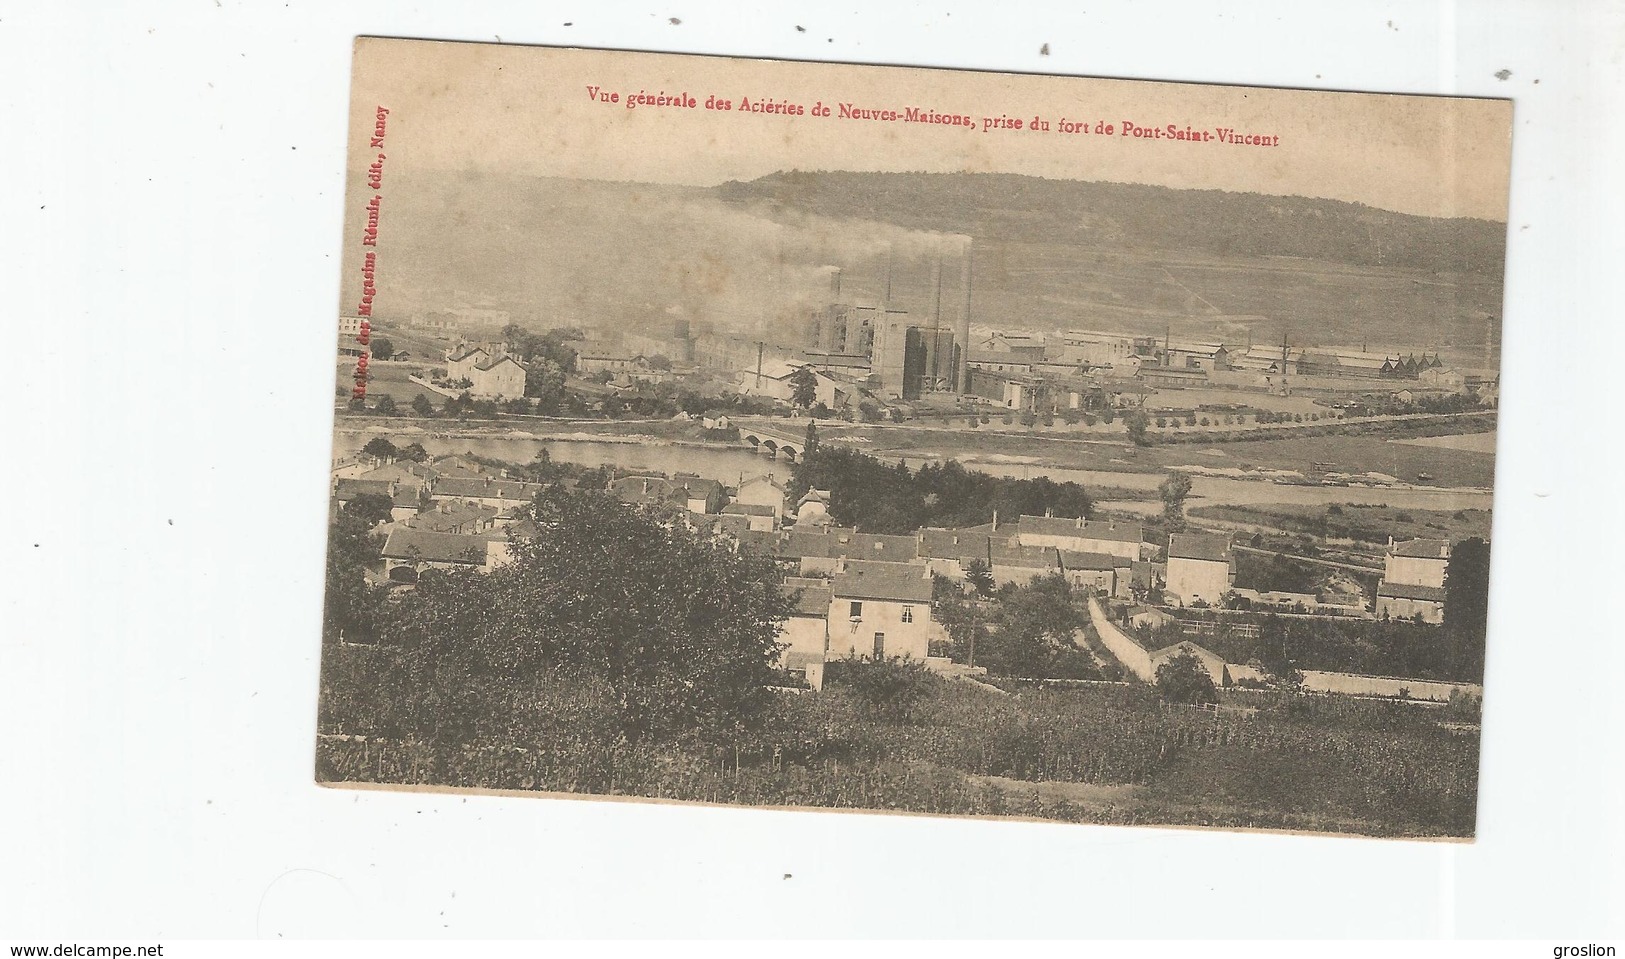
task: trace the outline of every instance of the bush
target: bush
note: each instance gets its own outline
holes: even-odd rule
[[[913,724],[923,720],[919,707],[934,692],[941,681],[927,669],[923,662],[902,659],[868,660],[850,658],[826,663],[824,684],[849,690],[870,715],[883,721]]]
[[[1167,420],[1166,417],[1160,416],[1155,419],[1155,423],[1158,428],[1166,428],[1167,424]]]
[[[1199,419],[1199,425],[1203,427],[1207,427],[1211,424],[1209,418],[1204,416]]]
[[[1217,703],[1218,695],[1210,674],[1198,659],[1191,653],[1185,652],[1164,662],[1156,670],[1156,685],[1159,693],[1166,702],[1193,705],[1205,705]]]

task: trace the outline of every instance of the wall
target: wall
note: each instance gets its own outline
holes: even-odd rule
[[[1155,677],[1150,654],[1122,630],[1108,620],[1097,599],[1090,597],[1089,610],[1091,621],[1103,644],[1123,666],[1127,671],[1143,682],[1152,683]]]
[[[1408,620],[1420,614],[1423,622],[1437,625],[1443,622],[1443,603],[1395,597],[1381,597],[1377,598],[1375,615],[1379,618],[1387,618]]]
[[[778,641],[789,644],[780,654],[781,666],[790,653],[803,653],[822,657],[826,653],[828,621],[824,618],[804,615],[792,615],[784,623],[778,636]]]
[[[451,397],[455,397],[460,395],[462,391],[437,386],[429,382],[427,379],[416,374],[409,374],[409,380],[414,383],[421,386],[434,393],[444,396]],[[455,380],[458,377],[450,377]]]
[[[1415,679],[1370,676],[1332,672],[1303,670],[1303,687],[1310,691],[1369,696],[1397,696],[1400,689],[1406,689],[1411,699],[1447,702],[1455,690],[1459,689],[1478,697],[1484,695],[1480,684],[1437,682]]]
[[[1007,583],[1026,584],[1039,577],[1058,572],[1058,568],[1054,566],[1046,566],[1042,567],[1030,566],[1009,565],[993,562],[990,570],[995,582],[1000,585]]]
[[[1437,588],[1443,588],[1447,569],[1447,561],[1443,559],[1407,557],[1388,555],[1385,562],[1384,581],[1397,584],[1426,586]]]

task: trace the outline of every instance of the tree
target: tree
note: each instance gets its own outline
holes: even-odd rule
[[[671,359],[661,354],[655,354],[646,358],[646,362],[650,369],[661,371],[670,371],[672,367]]]
[[[997,628],[978,647],[978,661],[994,672],[1012,676],[1035,678],[1100,678],[1092,657],[1074,644],[1074,632],[1083,625],[1083,615],[1072,599],[1070,586],[1060,574],[1048,574],[1021,585],[1008,584],[998,591],[998,605],[995,617]]]
[[[1184,505],[1192,487],[1192,481],[1188,475],[1177,471],[1170,471],[1158,488],[1163,504],[1163,518],[1171,527],[1180,528],[1184,526]]]
[[[397,411],[396,404],[392,396],[385,394],[378,401],[375,407],[376,412],[382,415],[395,415]]]
[[[364,493],[354,496],[342,509],[343,514],[354,517],[367,524],[369,529],[378,523],[390,520],[392,516],[392,497],[381,493]]]
[[[995,584],[988,562],[978,559],[969,561],[966,567],[966,579],[980,596],[989,596],[994,592]]]
[[[435,409],[432,403],[423,393],[420,393],[412,400],[411,407],[415,414],[422,417],[428,417],[434,415]]]
[[[1193,654],[1187,651],[1168,659],[1157,668],[1155,678],[1158,692],[1166,702],[1190,705],[1206,705],[1218,702],[1218,694],[1211,676],[1201,661]]]
[[[379,459],[396,459],[399,455],[399,449],[385,437],[379,436],[371,439],[361,449],[362,454]]]
[[[421,443],[415,442],[399,449],[399,458],[416,462],[425,462],[428,458],[428,453]]]
[[[375,636],[384,605],[383,590],[367,584],[365,570],[379,560],[383,537],[370,533],[372,524],[358,512],[342,511],[330,528],[326,564],[326,579],[323,615],[323,641],[370,642]]]
[[[1124,418],[1128,434],[1132,442],[1139,446],[1147,446],[1151,444],[1147,433],[1150,423],[1150,416],[1141,409],[1135,409]]]
[[[370,346],[372,358],[386,360],[390,359],[394,354],[393,343],[386,337],[373,336],[370,341]]]
[[[556,403],[558,394],[564,390],[566,379],[565,367],[543,354],[532,358],[527,362],[526,371],[525,396],[540,399],[545,403],[551,400]]]
[[[531,538],[510,541],[512,561],[486,574],[426,574],[398,606],[384,637],[418,668],[406,695],[418,695],[419,721],[442,742],[513,741],[507,724],[524,721],[513,704],[529,683],[553,679],[576,687],[606,688],[614,725],[590,731],[596,736],[642,740],[694,734],[722,742],[760,724],[773,700],[779,629],[792,610],[772,560],[705,539],[651,511],[629,509],[609,494],[552,487],[542,490],[527,512],[537,531]],[[437,690],[432,678],[441,672],[454,678],[453,689]],[[507,704],[495,710],[486,705],[494,699]]]
[[[809,408],[816,401],[817,377],[810,366],[802,366],[793,372],[788,379],[792,392],[791,400],[794,406],[804,409]]]
[[[1489,543],[1474,536],[1455,544],[1452,548],[1445,583],[1444,628],[1447,632],[1447,668],[1452,676],[1481,683],[1485,662],[1489,581]]]

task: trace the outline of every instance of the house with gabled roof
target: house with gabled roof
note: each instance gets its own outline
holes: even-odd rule
[[[828,527],[832,522],[829,512],[831,494],[829,490],[810,489],[797,504],[796,513],[796,526],[804,529]]]
[[[524,397],[527,372],[526,367],[513,357],[504,355],[487,359],[474,365],[472,373],[469,378],[473,384],[469,391],[472,398],[494,400],[515,399]]]
[[[772,507],[764,505],[737,502],[725,506],[722,511],[722,515],[744,517],[750,530],[762,532],[770,532],[775,529],[775,519]]]
[[[1445,590],[1452,545],[1448,540],[1422,538],[1400,542],[1390,538],[1385,556],[1384,573],[1378,587],[1375,607],[1376,615],[1384,618],[1411,619],[1419,616],[1423,622],[1442,623],[1444,618]]]
[[[904,657],[922,661],[928,654],[931,640],[947,638],[945,632],[932,621],[933,577],[924,564],[849,560],[841,560],[830,583],[830,657],[880,659]]]
[[[486,474],[478,476],[450,476],[436,479],[430,488],[431,495],[435,500],[450,499],[475,502],[501,509],[533,502],[537,493],[546,488],[546,484],[520,481]]]
[[[446,359],[448,370],[448,379],[452,381],[468,380],[472,383],[474,370],[478,365],[489,361],[493,355],[490,350],[480,346],[465,345],[448,353]]]
[[[409,526],[427,531],[460,534],[475,534],[490,531],[496,526],[499,509],[473,502],[440,499],[433,502],[430,508],[417,511],[415,515],[406,521]]]
[[[1018,527],[1021,544],[1025,546],[1046,546],[1086,553],[1105,553],[1131,560],[1142,559],[1143,528],[1137,524],[1112,520],[1022,515]]]
[[[733,498],[736,503],[768,506],[772,508],[775,525],[779,523],[783,516],[788,488],[785,483],[775,478],[773,473],[766,474],[745,479],[740,482],[737,493]]]
[[[1230,536],[1226,534],[1194,533],[1175,533],[1170,536],[1167,558],[1166,589],[1172,602],[1187,606],[1199,603],[1218,605],[1225,594],[1231,591],[1235,575],[1235,560]]]
[[[1008,583],[1025,584],[1036,578],[1060,571],[1058,551],[1052,547],[1012,545],[995,541],[989,544],[989,559],[990,569],[995,582],[1001,584]]]
[[[781,626],[778,639],[783,646],[779,655],[779,667],[793,672],[801,672],[815,689],[821,686],[822,668],[829,651],[830,613],[833,596],[830,585],[826,580],[794,577],[787,577],[780,588],[794,603],[791,614]]]
[[[1106,595],[1124,598],[1132,597],[1132,559],[1108,553],[1059,549],[1058,554],[1060,572],[1074,586],[1096,589]]]

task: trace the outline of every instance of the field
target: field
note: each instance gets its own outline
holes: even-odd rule
[[[430,366],[414,362],[397,362],[369,361],[367,387],[367,402],[371,404],[384,395],[391,396],[399,407],[406,408],[419,393],[425,394],[438,408],[444,400],[443,397],[409,380],[411,374],[423,375]],[[338,382],[340,387],[349,387],[356,360],[350,357],[340,357],[338,363]]]
[[[1312,464],[1321,463],[1336,471],[1354,474],[1375,472],[1414,484],[1423,472],[1433,477],[1425,486],[1489,488],[1493,481],[1494,456],[1473,451],[1397,442],[1377,435],[1298,436],[1219,443],[1177,443],[1135,448],[1119,434],[1099,439],[1016,432],[969,430],[924,430],[902,426],[825,430],[826,441],[849,443],[872,454],[924,459],[974,456],[1019,458],[1037,465],[1117,472],[1160,472],[1172,467],[1309,472]]]
[[[1489,540],[1491,531],[1491,513],[1482,510],[1436,511],[1337,503],[1335,513],[1327,507],[1292,504],[1259,504],[1242,506],[1196,506],[1189,513],[1196,521],[1209,520],[1298,534],[1357,540],[1374,544],[1385,544],[1389,535],[1398,540],[1420,538],[1447,538],[1453,541],[1474,537]]]
[[[530,738],[424,742],[377,737],[377,703],[357,707],[325,688],[318,777],[329,782],[383,782],[654,798],[695,802],[885,810],[969,816],[1020,816],[1081,822],[1230,826],[1401,836],[1471,836],[1479,750],[1475,718],[1447,709],[1267,693],[1227,693],[1217,712],[1163,704],[1143,688],[1111,685],[998,693],[975,684],[925,676],[910,709],[879,709],[853,689],[831,684],[822,693],[785,694],[763,726],[725,743],[602,741],[597,728],[574,718],[595,713],[579,689],[544,684],[528,695],[527,715],[548,717]],[[328,649],[324,683],[350,668],[343,658],[387,656],[386,650]],[[1445,724],[1467,718],[1467,732]]]

